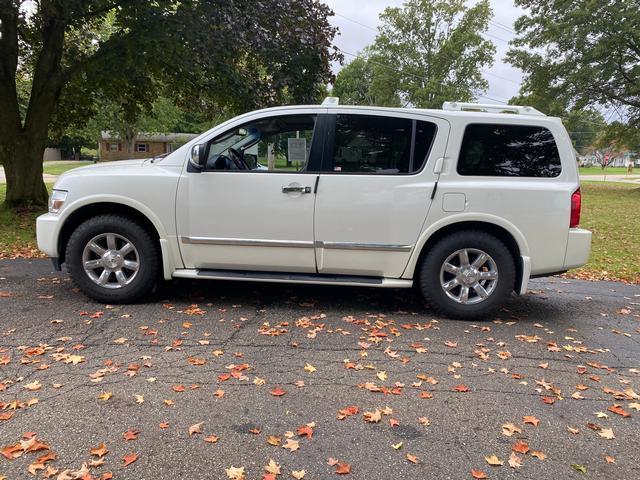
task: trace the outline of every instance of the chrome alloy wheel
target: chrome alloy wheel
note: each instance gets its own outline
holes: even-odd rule
[[[102,287],[112,289],[118,289],[130,284],[137,275],[140,265],[140,258],[138,252],[133,243],[123,236],[113,233],[103,233],[92,238],[85,246],[82,256],[82,265],[87,276],[96,284]]]
[[[457,250],[444,261],[440,271],[440,283],[443,290],[448,297],[457,303],[467,305],[480,303],[487,299],[496,288],[498,280],[498,271],[496,263],[491,256],[481,250],[470,248]]]

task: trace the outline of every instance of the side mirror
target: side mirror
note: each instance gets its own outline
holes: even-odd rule
[[[192,147],[190,159],[189,160],[192,166],[197,169],[200,170],[204,168],[206,161],[206,144],[200,144]]]

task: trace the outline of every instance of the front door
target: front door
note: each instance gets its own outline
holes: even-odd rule
[[[358,275],[399,278],[403,273],[422,228],[430,206],[435,180],[433,165],[435,158],[444,156],[449,128],[448,122],[440,119],[417,115],[412,118],[369,115],[364,111],[343,109],[330,116],[333,124],[323,160],[323,171],[319,180],[315,216],[315,235],[317,264],[319,273]]]
[[[179,184],[177,206],[177,226],[183,260],[186,268],[295,272],[317,272],[314,250],[313,221],[315,198],[314,191],[317,175],[321,152],[321,138],[313,137],[317,116],[313,114],[271,115],[230,129],[207,143],[207,167],[201,172],[185,170]]]

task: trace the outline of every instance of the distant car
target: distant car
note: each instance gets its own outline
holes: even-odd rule
[[[319,106],[288,106],[247,113],[219,125],[161,159],[111,162],[71,170],[59,178],[51,195],[49,212],[37,219],[38,246],[59,267],[64,263],[79,289],[98,301],[112,303],[136,301],[151,291],[159,277],[296,283],[407,288],[416,285],[436,312],[459,319],[485,317],[502,305],[512,292],[525,293],[530,278],[560,273],[585,264],[590,254],[591,232],[578,228],[581,201],[578,171],[572,144],[559,118],[550,118],[529,107],[445,103],[442,110],[398,109],[344,106],[330,99]]]

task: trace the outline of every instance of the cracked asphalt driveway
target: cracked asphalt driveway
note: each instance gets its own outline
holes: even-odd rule
[[[529,295],[513,298],[492,322],[463,322],[436,318],[411,291],[211,282],[174,282],[161,285],[147,303],[112,307],[89,301],[44,260],[2,260],[0,270],[0,478],[224,479],[228,477],[267,478],[336,478],[336,471],[349,471],[345,479],[448,479],[487,478],[639,478],[640,358],[640,288],[618,283],[554,279],[533,281]],[[485,458],[494,455],[503,466],[490,466]]]

